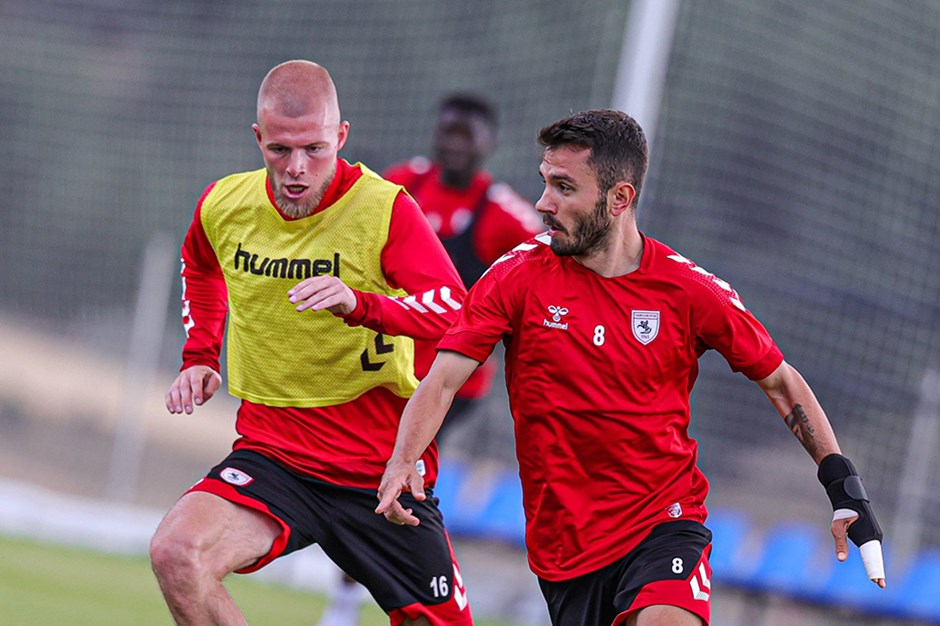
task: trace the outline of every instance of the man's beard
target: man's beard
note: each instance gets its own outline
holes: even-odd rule
[[[550,245],[554,253],[559,256],[587,256],[607,247],[610,231],[611,219],[608,213],[606,198],[603,194],[589,215],[577,219],[570,232],[564,231],[567,236],[565,241],[560,241],[557,236],[553,237]],[[548,225],[556,230],[560,230],[558,223],[551,218]]]
[[[275,193],[275,198],[278,207],[283,214],[293,219],[298,219],[310,216],[320,203],[333,179],[333,174],[323,182],[319,189],[312,194],[306,201],[299,203],[284,196],[281,191],[284,184],[279,185]]]

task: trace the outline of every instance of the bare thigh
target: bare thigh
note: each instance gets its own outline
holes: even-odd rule
[[[703,626],[703,622],[700,617],[682,608],[668,605],[652,605],[639,610],[629,616],[625,622],[625,626]]]
[[[154,543],[161,543],[197,557],[204,568],[219,576],[247,567],[269,552],[274,541],[281,531],[280,525],[272,518],[260,512],[228,501],[211,493],[196,491],[184,495],[169,512],[159,526],[154,536]]]

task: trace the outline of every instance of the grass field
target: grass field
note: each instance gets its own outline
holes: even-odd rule
[[[20,626],[47,626],[51,624],[68,624],[72,626],[98,626],[108,624],[143,626],[172,624],[146,558],[115,555],[0,536],[0,623]],[[325,606],[325,599],[317,595],[257,581],[245,576],[234,576],[225,583],[253,626],[313,625]],[[388,624],[387,616],[373,604],[363,611],[359,626],[380,626]],[[500,622],[477,621],[478,626],[511,626]]]

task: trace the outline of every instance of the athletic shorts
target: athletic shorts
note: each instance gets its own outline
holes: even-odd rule
[[[189,491],[205,491],[271,516],[283,527],[269,553],[238,574],[255,571],[281,556],[316,543],[346,573],[364,585],[390,617],[392,626],[423,616],[434,626],[471,625],[472,619],[459,569],[435,499],[431,497],[420,503],[406,492],[400,499],[405,508],[412,508],[421,521],[419,526],[398,526],[373,512],[378,503],[375,491],[339,486],[297,474],[261,454],[247,450],[235,450]]]
[[[683,608],[701,617],[707,626],[710,619],[711,569],[707,559],[711,549],[711,532],[699,522],[678,520],[659,525],[635,548],[621,559],[594,572],[566,581],[549,581],[539,578],[539,584],[547,603],[553,626],[616,626],[624,622],[629,614],[651,605],[670,605]]]

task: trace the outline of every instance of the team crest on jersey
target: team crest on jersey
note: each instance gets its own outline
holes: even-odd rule
[[[643,344],[646,345],[653,341],[658,334],[660,326],[660,311],[631,310],[631,326],[634,337]]]
[[[221,471],[220,475],[223,480],[231,484],[239,486],[244,486],[250,484],[254,479],[243,471],[230,467],[226,467]]]
[[[678,502],[670,504],[666,509],[667,514],[672,518],[679,518],[682,514],[682,509],[680,504]]]
[[[547,319],[543,319],[543,326],[551,328],[555,328],[563,330],[568,330],[568,323],[562,321],[564,316],[568,315],[569,308],[551,305],[546,308],[551,317],[551,322]]]

